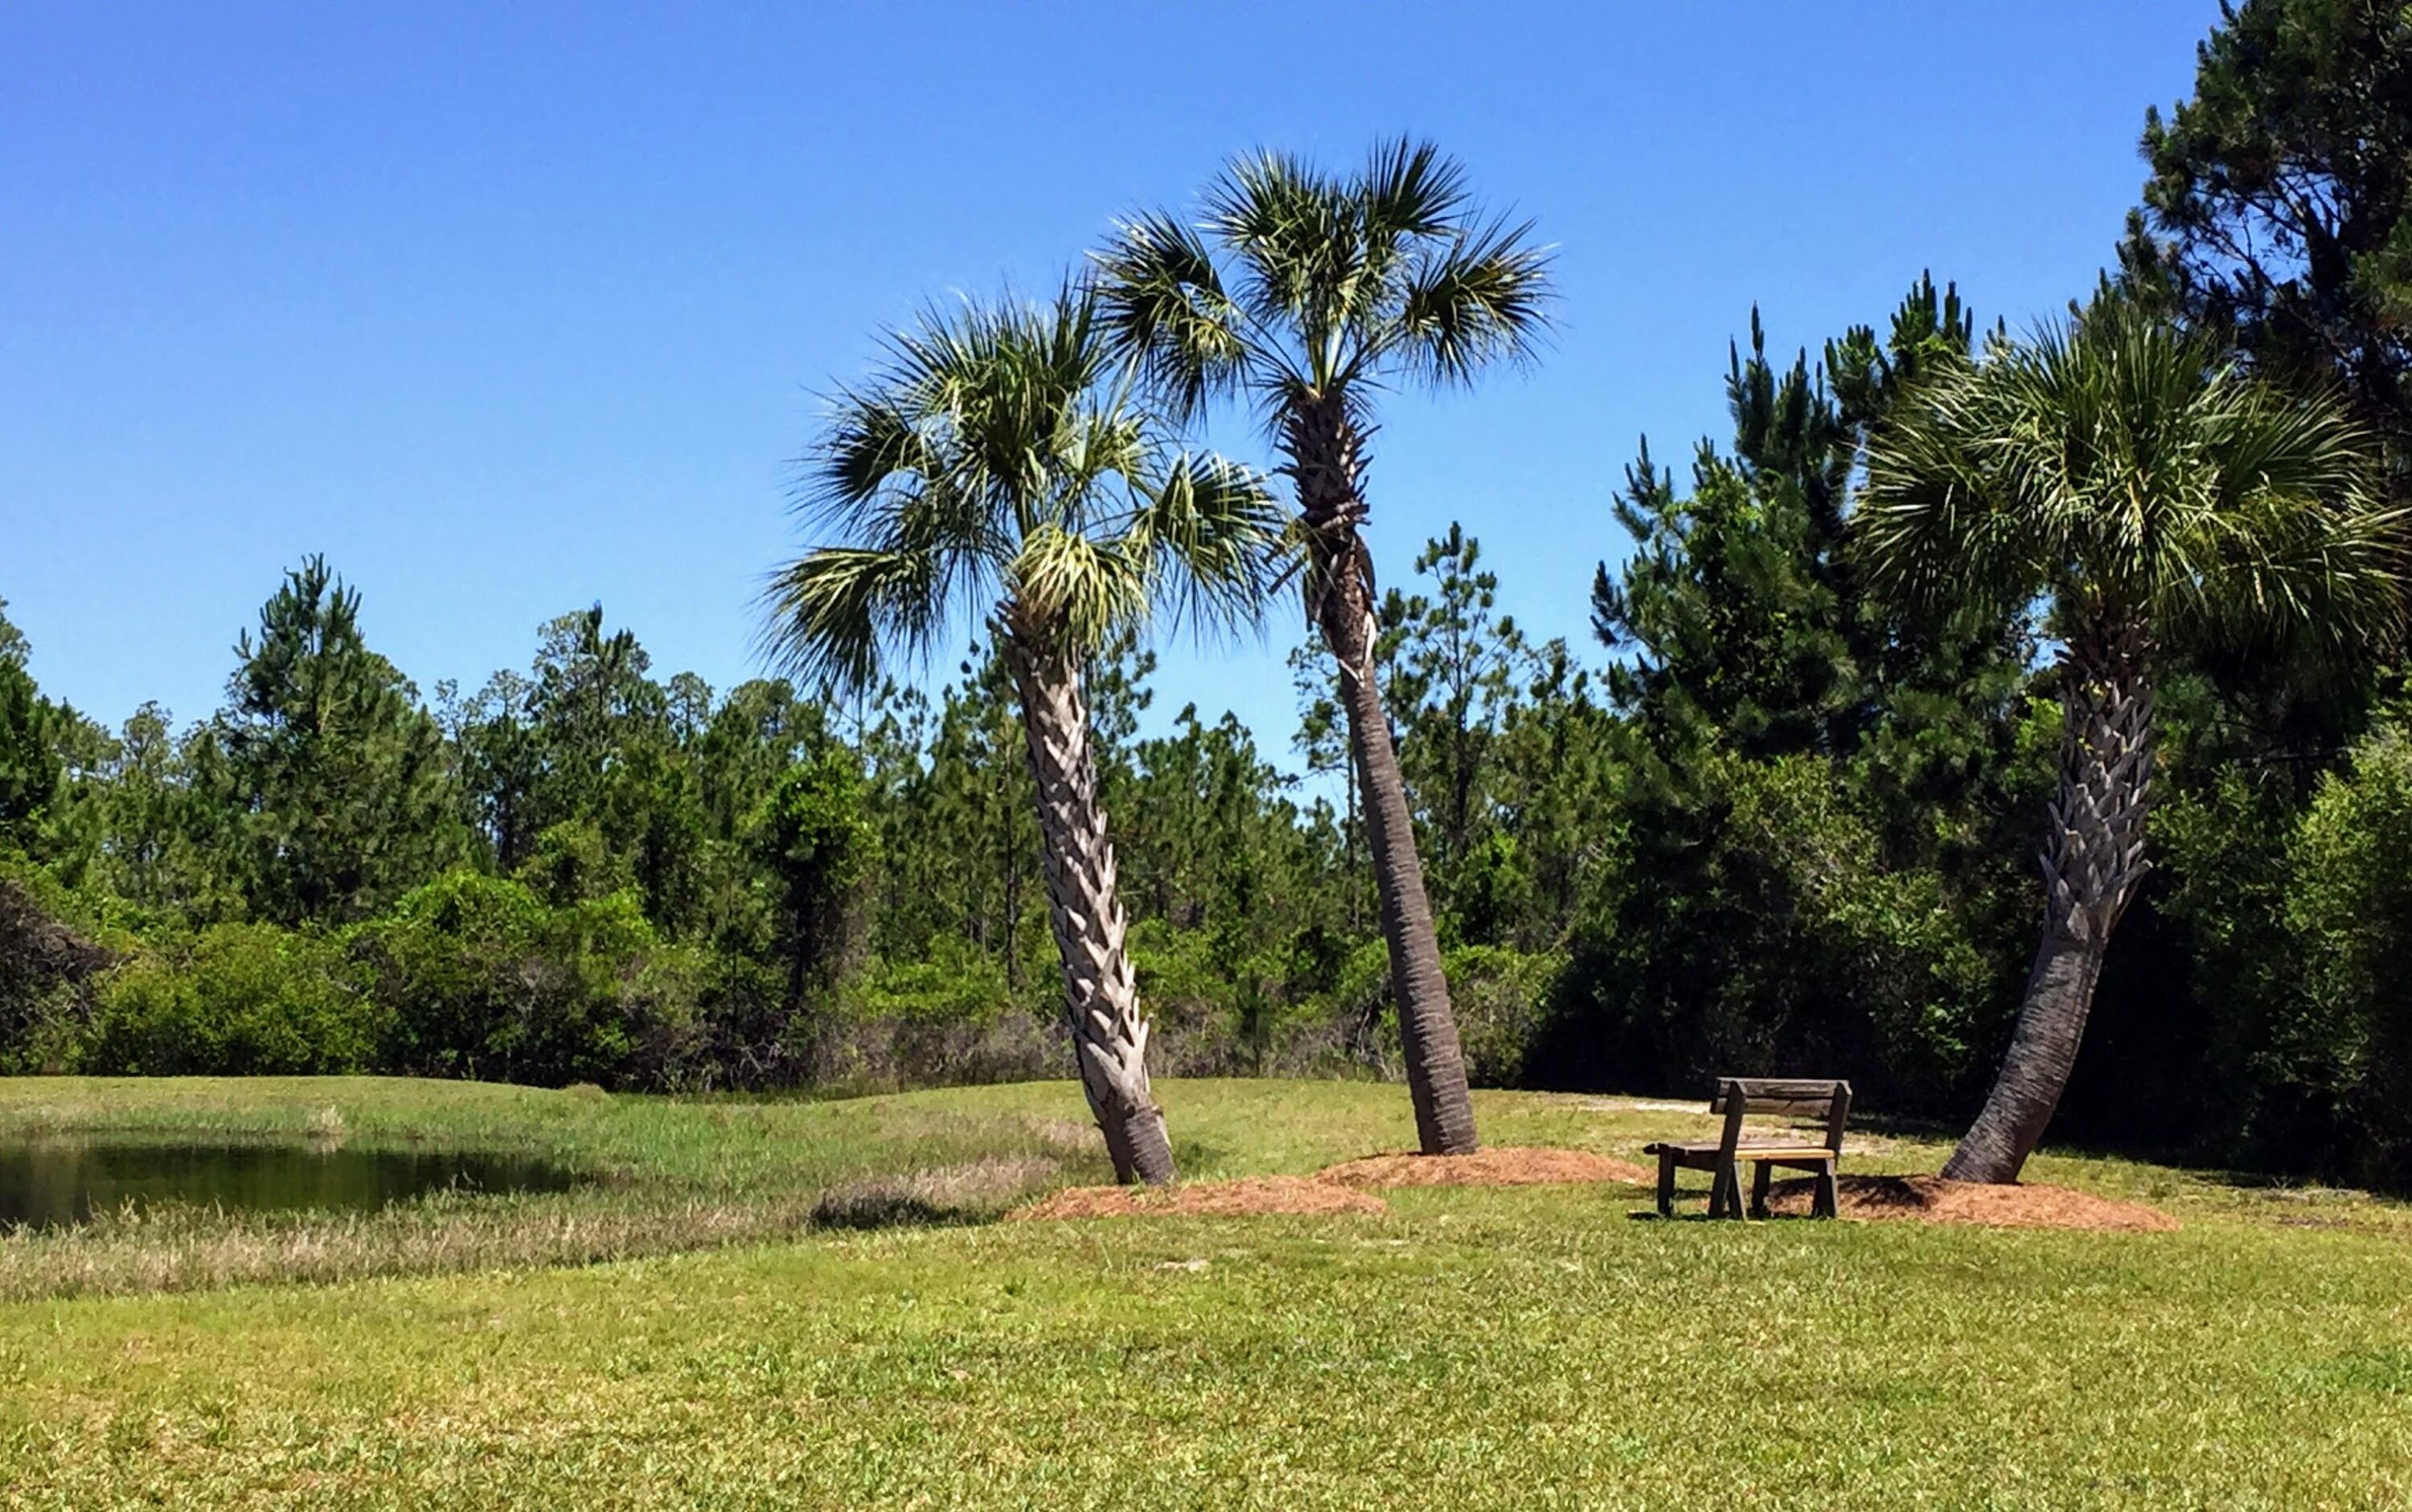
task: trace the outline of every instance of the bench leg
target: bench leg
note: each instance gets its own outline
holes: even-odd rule
[[[1656,1193],[1657,1211],[1661,1217],[1672,1218],[1674,1211],[1676,1167],[1673,1152],[1662,1150],[1659,1155]]]
[[[1830,1160],[1820,1166],[1817,1173],[1813,1212],[1816,1217],[1837,1218],[1839,1210],[1836,1162]]]
[[[1753,1218],[1763,1219],[1769,1217],[1768,1201],[1772,1169],[1767,1162],[1755,1162],[1749,1213]]]
[[[1712,1218],[1739,1217],[1741,1213],[1738,1170],[1732,1163],[1718,1166],[1713,1174],[1709,1214]]]

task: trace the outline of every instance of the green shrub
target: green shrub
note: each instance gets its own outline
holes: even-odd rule
[[[2302,991],[2288,1032],[2296,1045],[2313,1047],[2340,1099],[2340,1112],[2360,1130],[2353,1166],[2364,1180],[2399,1188],[2412,1184],[2412,740],[2398,727],[2385,728],[2357,744],[2346,771],[2324,777],[2299,830],[2294,848],[2294,886],[2286,913],[2304,963]]]
[[[2128,965],[2163,974],[2175,1015],[2193,1015],[2202,1048],[2199,1062],[2184,1068],[2193,1084],[2195,1126],[2182,1131],[2222,1156],[2304,1167],[2331,1162],[2350,1142],[2349,1068],[2338,1056],[2346,1027],[2308,995],[2303,937],[2288,920],[2305,807],[2289,772],[2231,767],[2217,771],[2202,785],[2170,793],[2151,817],[2159,875],[2136,923],[2150,926],[2155,914],[2169,924],[2165,944],[2144,929],[2127,931]],[[2155,1003],[2132,988],[2115,1016],[2098,1016],[2107,1039]],[[2169,1056],[2171,1027],[2165,1021],[2142,1024],[2143,1049]],[[2132,1101],[2136,1079],[2131,1072],[2119,1080]]]
[[[143,950],[112,970],[101,980],[89,1036],[77,1058],[78,1069],[94,1074],[205,1075],[352,1074],[375,1066],[381,1018],[378,1006],[360,991],[340,948],[323,938],[263,923],[213,925],[184,947]]]
[[[1565,965],[1565,958],[1552,954],[1528,953],[1503,947],[1467,946],[1448,952],[1443,962],[1469,1081],[1477,1087],[1509,1087],[1521,1084],[1556,979]]]
[[[697,1038],[699,972],[691,953],[660,941],[630,892],[552,906],[517,881],[456,872],[412,891],[390,914],[355,931],[354,950],[367,973],[371,991],[390,1014],[383,1058],[389,1070],[556,1085],[581,1079],[617,1086],[673,1084],[681,1079]]]
[[[1600,868],[1540,1034],[1531,1079],[1557,1085],[1604,1085],[1694,1094],[1716,1074],[1836,1075],[1852,1079],[1871,1103],[1904,1110],[1947,1104],[1987,1069],[2016,1006],[2017,975],[2028,920],[2024,907],[2007,913],[1953,894],[1934,869],[1894,862],[1880,829],[1822,757],[1751,759],[1720,753],[1698,777],[1699,807],[1668,811],[1664,826],[1640,826]]]
[[[545,903],[564,907],[582,900],[600,898],[635,886],[625,858],[613,854],[598,827],[591,820],[575,819],[557,822],[537,833],[530,854],[515,872],[513,876]]]
[[[117,953],[87,918],[77,917],[68,898],[47,874],[0,845],[0,1074],[50,1073],[71,1066],[85,1035],[97,980]]]
[[[845,999],[848,1018],[862,1020],[892,1019],[920,1021],[958,1021],[974,1025],[991,1024],[1014,1006],[1003,966],[988,954],[958,937],[942,936],[933,941],[929,956],[918,960],[875,962]]]
[[[2184,1133],[2208,1153],[2265,1168],[2326,1174],[2400,1189],[2412,1185],[2412,746],[2399,720],[2359,741],[2305,800],[2287,771],[2230,767],[2163,803],[2153,821],[2163,861],[2158,908],[2174,929],[2168,946],[2184,978],[2174,989],[2184,1011],[2199,1016],[2199,1055],[2184,1052],[2199,1124]]]

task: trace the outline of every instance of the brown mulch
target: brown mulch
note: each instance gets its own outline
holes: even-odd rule
[[[1229,1180],[1181,1182],[1167,1187],[1101,1186],[1066,1189],[1007,1215],[1011,1219],[1052,1219],[1156,1215],[1379,1214],[1388,1211],[1387,1203],[1361,1193],[1298,1176],[1275,1176]]]
[[[2065,1228],[2110,1232],[2161,1232],[2177,1230],[2178,1221],[2154,1208],[2050,1185],[1995,1184],[1955,1182],[1930,1175],[1845,1175],[1839,1177],[1840,1211],[1846,1219],[1906,1219],[1936,1224]],[[1771,1210],[1780,1215],[1807,1215],[1811,1211],[1815,1182],[1804,1179],[1777,1182],[1771,1188]]]
[[[1493,1148],[1464,1155],[1380,1154],[1349,1161],[1320,1171],[1315,1180],[1357,1189],[1413,1186],[1494,1186],[1525,1184],[1597,1182],[1646,1184],[1655,1180],[1653,1172],[1633,1163],[1578,1150],[1540,1148]]]

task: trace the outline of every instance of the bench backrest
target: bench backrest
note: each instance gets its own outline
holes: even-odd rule
[[[1722,1142],[1728,1152],[1738,1144],[1743,1118],[1750,1114],[1770,1114],[1823,1123],[1825,1147],[1839,1153],[1852,1097],[1848,1081],[1826,1079],[1722,1078],[1717,1080],[1709,1111],[1726,1115]]]

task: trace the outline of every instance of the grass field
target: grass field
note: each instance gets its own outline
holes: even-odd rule
[[[1626,1187],[1400,1190],[1386,1217],[1125,1220],[839,1229],[879,1213],[983,1218],[1036,1188],[1099,1176],[1070,1082],[765,1107],[373,1081],[0,1083],[0,1137],[96,1130],[442,1141],[549,1154],[607,1178],[581,1191],[498,1202],[434,1200],[370,1219],[232,1223],[202,1213],[1,1241],[0,1403],[0,1503],[12,1506],[218,1505],[1860,1506],[2367,1507],[2412,1505],[2412,1231],[2405,1209],[2346,1194],[2250,1187],[2131,1162],[2047,1158],[2032,1177],[2157,1204],[2184,1221],[2176,1234],[2103,1234],[1847,1223],[1632,1223],[1643,1195]],[[1409,1141],[1403,1090],[1350,1083],[1170,1082],[1160,1091],[1194,1175],[1298,1171]],[[1486,1138],[1618,1152],[1705,1118],[1619,1100],[1480,1094]],[[1934,1168],[1938,1146],[1890,1137],[1850,1163],[1858,1170]],[[216,1286],[221,1278],[281,1274],[356,1278]]]

